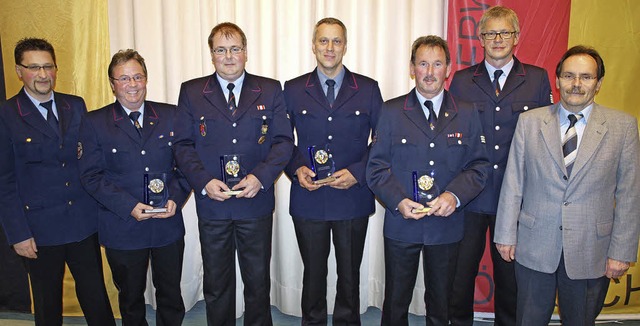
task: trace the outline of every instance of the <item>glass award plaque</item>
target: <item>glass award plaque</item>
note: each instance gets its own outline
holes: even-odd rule
[[[224,155],[220,157],[221,170],[222,176],[222,181],[231,189],[241,181],[246,175],[246,170],[242,167],[241,155],[235,154],[229,155]],[[229,191],[225,191],[224,193],[230,196],[234,196],[240,193],[243,190],[231,190]]]
[[[322,147],[318,146],[309,146],[308,151],[310,158],[311,166],[311,170],[317,175],[313,178],[314,184],[318,185],[325,184],[334,181],[336,177],[332,177],[335,172],[335,163],[333,159],[333,155],[329,148],[329,144],[327,144]]]
[[[143,210],[143,213],[163,213],[167,212],[166,206],[169,196],[167,180],[167,173],[148,173],[144,175],[144,203],[155,208],[148,210]]]
[[[411,212],[416,213],[423,213],[428,212],[430,208],[427,203],[437,198],[440,193],[440,190],[436,182],[435,177],[435,171],[412,171],[413,191],[413,196],[414,201],[426,206],[422,209],[415,209]]]

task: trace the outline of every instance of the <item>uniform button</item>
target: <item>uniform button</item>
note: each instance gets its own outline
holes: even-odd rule
[[[237,139],[233,139],[232,142],[232,143],[236,144],[234,143],[237,143]]]
[[[112,151],[112,153],[116,153],[117,151],[117,149],[113,148]]]
[[[495,147],[495,150],[499,150],[500,146],[499,145],[495,145],[494,149]]]
[[[357,116],[360,115],[360,111],[356,111],[355,113]]]
[[[168,142],[168,146],[172,146],[172,142]]]
[[[264,120],[268,119],[267,118],[267,117],[263,115],[262,118]]]
[[[62,162],[61,166],[64,167],[66,166],[66,163],[64,162]]]
[[[327,140],[332,140],[333,138],[332,134],[331,136],[330,134],[327,138],[329,139]]]
[[[404,145],[407,141],[407,140],[403,138],[401,141]]]
[[[429,146],[430,148],[434,148],[435,147],[435,143],[430,143]]]
[[[499,106],[495,108],[495,111],[499,112],[500,111],[500,107]]]
[[[328,119],[328,121],[332,121],[332,117],[328,117],[327,121]]]
[[[302,110],[302,114],[305,115],[303,114],[307,114],[307,110]]]
[[[435,164],[434,161],[429,161],[429,165],[432,166]]]
[[[234,122],[232,125],[232,127],[235,127],[233,128],[237,127],[237,123]]]
[[[568,206],[570,203],[566,201],[564,201],[563,204],[564,206]]]
[[[63,149],[63,145],[61,143],[59,146],[59,149]]]
[[[328,154],[329,158],[332,158],[332,154]]]
[[[461,145],[463,143],[461,142],[463,141],[459,140],[456,142]]]
[[[70,186],[70,182],[65,182],[65,186],[67,187]]]
[[[563,230],[563,227],[561,226],[559,226],[559,230]]]
[[[27,205],[25,205],[25,210],[29,210],[31,208]]]
[[[523,108],[525,111],[529,109],[529,107],[528,106],[524,106],[524,108]]]
[[[569,179],[568,178],[565,174],[563,177],[563,181],[564,179],[565,181]]]
[[[497,164],[493,166],[494,170],[497,170],[498,169],[498,165]]]
[[[145,171],[148,172],[149,171],[149,167],[145,167]]]
[[[146,151],[144,150],[142,150],[141,153],[141,155],[146,155]]]
[[[71,201],[68,201],[68,205],[70,206],[73,205],[73,201],[69,200]]]
[[[496,125],[495,128],[496,131],[500,130],[500,126]]]

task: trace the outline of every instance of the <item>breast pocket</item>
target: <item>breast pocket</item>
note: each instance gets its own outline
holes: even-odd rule
[[[131,168],[130,164],[132,161],[131,153],[127,148],[107,147],[109,148],[106,152],[105,157],[105,161],[107,165],[109,171],[116,174],[124,174],[128,172]]]
[[[15,144],[15,151],[18,159],[26,163],[37,163],[42,162],[44,158],[43,149],[43,145],[41,142],[32,140],[31,138],[27,138],[25,141],[21,142]]]
[[[464,161],[469,148],[470,142],[469,137],[455,138],[447,138],[447,146],[448,150],[447,155],[447,160],[448,166],[450,171],[459,171],[463,166],[466,162]]]
[[[392,150],[393,154],[391,163],[394,170],[411,171],[411,167],[415,165],[415,161],[419,155],[417,142],[412,138],[408,136],[404,135],[396,135],[392,137]]]
[[[358,141],[369,138],[370,128],[370,115],[368,111],[363,109],[355,108],[351,108],[347,111],[346,118],[346,125],[342,127],[344,127],[344,131],[350,133],[348,139],[353,139]]]

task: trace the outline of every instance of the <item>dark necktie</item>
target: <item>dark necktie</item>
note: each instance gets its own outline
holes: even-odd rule
[[[567,170],[568,177],[571,173],[572,167],[575,161],[577,153],[577,147],[578,139],[576,130],[575,126],[576,122],[580,120],[584,116],[581,114],[571,114],[567,116],[570,121],[570,124],[564,136],[562,146],[564,158],[564,163]]]
[[[141,114],[139,111],[131,111],[129,115],[130,119],[132,120],[135,127],[137,131],[139,136],[142,136],[142,126],[140,125],[138,120]]]
[[[435,112],[433,108],[433,102],[429,100],[425,100],[424,104],[427,108],[429,112],[428,122],[431,130],[434,130],[437,119],[436,113]]]
[[[326,83],[328,87],[327,94],[327,99],[330,105],[332,106],[334,102],[335,98],[335,84],[336,84],[335,80],[331,79],[329,79],[324,83]]]
[[[235,112],[237,108],[235,100],[235,94],[234,96],[233,90],[235,87],[236,86],[232,83],[228,83],[227,87],[229,91],[229,99],[227,105],[228,108],[232,114],[232,115],[236,113]]]
[[[56,118],[52,108],[53,101],[52,100],[45,102],[39,104],[43,107],[46,108],[47,112],[47,117],[46,119],[48,123],[56,133],[59,137],[60,136],[60,132],[59,125],[57,118]]]
[[[499,80],[500,76],[504,73],[503,72],[502,70],[496,70],[494,73],[494,81],[493,81],[496,97],[499,96],[499,95],[501,91]]]

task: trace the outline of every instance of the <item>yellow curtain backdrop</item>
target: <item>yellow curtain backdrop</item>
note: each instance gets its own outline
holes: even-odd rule
[[[591,45],[598,50],[604,61],[606,70],[601,90],[595,100],[600,104],[622,110],[640,118],[640,110],[638,106],[640,94],[634,85],[640,71],[640,19],[640,1],[634,0],[572,0],[571,7],[569,38],[569,47],[579,44]],[[638,300],[640,293],[640,264],[635,263],[626,275],[617,281],[612,282],[605,302],[607,306],[602,313],[635,314],[639,313]]]
[[[15,73],[15,67],[13,50],[16,42],[25,37],[46,38],[55,47],[58,69],[56,91],[78,95],[84,97],[89,111],[107,104],[113,98],[108,84],[107,69],[110,59],[107,0],[82,1],[62,0],[30,0],[26,1],[0,0],[0,33],[2,41],[7,98],[15,95],[23,85]],[[76,299],[73,279],[67,269],[64,287],[64,314],[68,316],[81,316],[82,312]],[[103,259],[106,281],[112,306],[117,313],[117,292],[113,284],[103,251]]]

